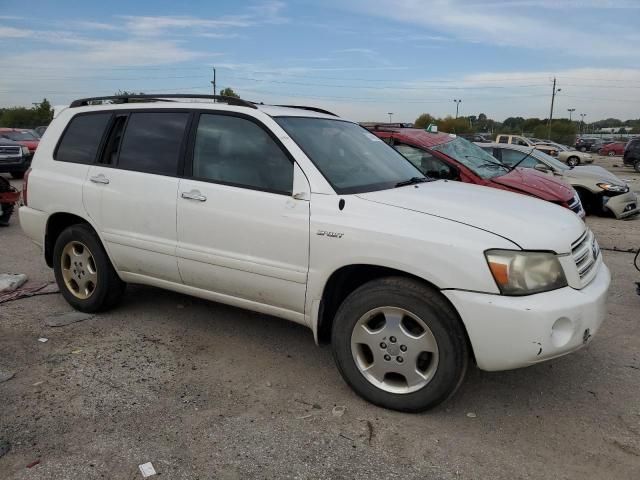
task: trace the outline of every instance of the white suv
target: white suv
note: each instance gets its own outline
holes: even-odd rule
[[[125,282],[151,285],[280,317],[308,326],[319,343],[330,343],[338,367],[346,382],[362,397],[386,408],[419,412],[450,398],[462,381],[470,360],[485,370],[504,370],[530,365],[574,351],[589,342],[603,321],[610,277],[593,235],[570,210],[528,196],[457,182],[431,181],[395,150],[358,125],[317,109],[260,105],[217,96],[218,103],[190,102],[175,94],[160,98],[124,97],[119,104],[92,105],[93,99],[78,100],[57,116],[44,134],[26,181],[20,220],[25,233],[41,246],[66,300],[76,309],[93,312],[114,306],[124,292]]]

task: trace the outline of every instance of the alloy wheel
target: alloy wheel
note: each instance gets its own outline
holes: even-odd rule
[[[71,241],[65,245],[62,251],[61,258],[61,271],[64,281],[66,287],[76,298],[84,300],[90,297],[96,289],[98,279],[96,263],[92,253],[86,245],[77,241]]]

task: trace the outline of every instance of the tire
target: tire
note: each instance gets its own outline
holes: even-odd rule
[[[568,158],[566,162],[568,166],[574,167],[580,164],[580,160],[579,157],[573,156],[572,156]]]
[[[13,179],[23,179],[25,174],[25,171],[19,171],[17,172],[11,172],[10,174]]]
[[[608,152],[607,155],[609,156],[613,156],[615,155],[615,151],[612,150]]]
[[[107,310],[115,306],[121,298],[125,288],[125,284],[117,275],[97,235],[89,225],[83,224],[77,224],[66,228],[56,239],[53,252],[53,265],[56,281],[64,297],[71,306],[77,310],[90,313]]]
[[[336,313],[331,334],[332,351],[337,367],[344,379],[358,395],[372,403],[385,408],[408,412],[419,412],[435,407],[453,395],[462,383],[468,366],[470,353],[464,328],[457,314],[440,293],[417,281],[401,277],[388,277],[371,281],[352,292],[344,301]]]
[[[634,164],[634,168],[636,171],[640,173],[640,160],[636,160]]]

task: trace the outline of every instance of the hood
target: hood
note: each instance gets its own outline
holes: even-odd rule
[[[577,166],[572,169],[565,171],[563,176],[569,179],[582,180],[587,180],[593,183],[599,183],[604,182],[621,185],[626,185],[626,183],[615,175],[600,166]]]
[[[533,169],[525,168],[517,168],[504,175],[490,179],[493,182],[511,188],[520,192],[526,193],[545,200],[553,202],[568,202],[573,198],[574,194],[572,187],[569,186]]]
[[[436,216],[472,226],[495,234],[512,241],[523,249],[540,250],[551,250],[561,254],[571,252],[571,243],[577,240],[586,228],[583,221],[569,209],[531,197],[498,189],[452,181],[439,180],[421,184],[386,190],[357,194],[361,199]]]

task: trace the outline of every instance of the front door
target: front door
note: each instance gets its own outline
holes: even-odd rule
[[[299,192],[308,192],[308,183],[284,148],[259,121],[250,117],[219,113],[202,113],[195,121],[197,126],[191,154],[178,190],[178,239],[177,254],[179,271],[185,284],[219,294],[222,301],[230,298],[276,308],[286,313],[303,314],[308,267],[309,231],[309,195],[292,195]]]

